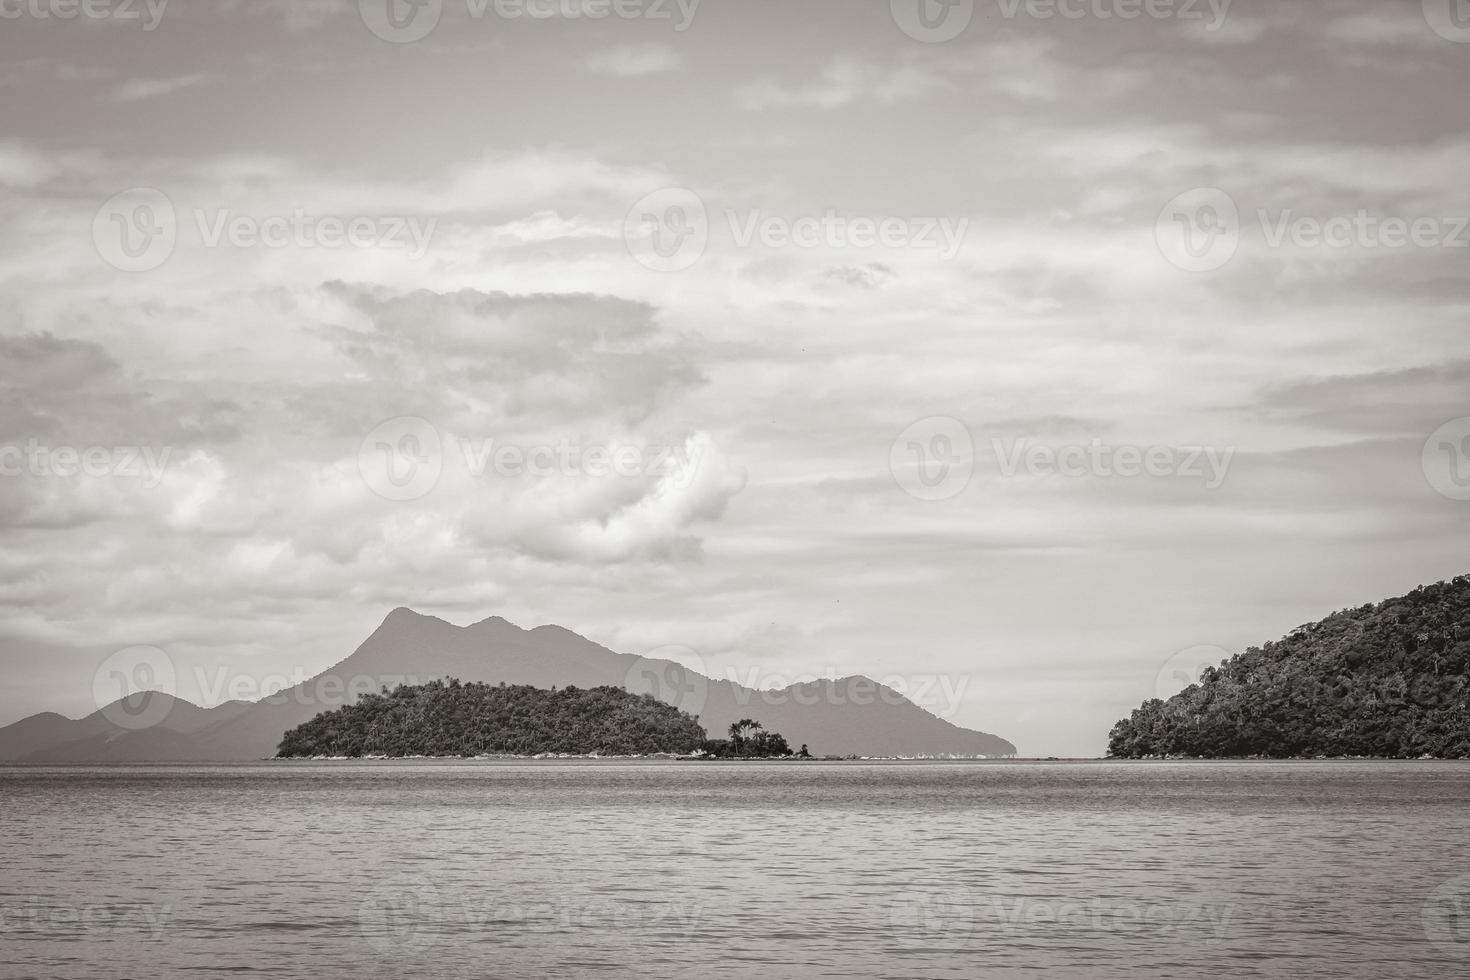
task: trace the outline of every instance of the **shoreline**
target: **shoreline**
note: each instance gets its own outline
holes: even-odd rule
[[[704,761],[769,765],[788,762],[829,766],[965,766],[988,767],[1025,766],[1092,766],[1115,765],[1137,767],[1172,765],[1212,766],[1217,765],[1292,766],[1315,765],[1410,765],[1443,766],[1470,765],[1470,759],[1460,758],[1433,759],[1376,757],[1308,758],[1199,758],[1141,759],[1012,757],[939,759],[935,758],[815,758],[804,760],[772,759],[686,759],[673,756],[608,756],[548,757],[510,756],[461,758],[455,757],[354,757],[260,758],[252,760],[175,760],[128,762],[80,762],[50,763],[0,761],[0,770],[98,770],[240,768],[277,764],[283,768],[324,765],[392,767],[402,765],[441,766],[587,766],[612,765],[662,767]]]
[[[724,762],[834,763],[915,762],[994,762],[1017,761],[1010,757],[958,756],[818,756],[718,757],[663,753],[641,755],[563,754],[547,754],[525,755],[503,754],[468,756],[389,756],[385,755],[268,757],[256,761],[267,762],[495,762],[503,761],[533,762],[579,761],[586,762],[682,762],[701,763]]]

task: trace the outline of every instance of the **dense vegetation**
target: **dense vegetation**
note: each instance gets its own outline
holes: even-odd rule
[[[702,753],[709,758],[737,758],[741,759],[798,757],[811,758],[807,746],[802,745],[799,753],[793,753],[784,736],[778,733],[765,731],[762,724],[750,719],[743,719],[729,725],[729,738],[722,740],[705,740],[700,747]]]
[[[279,757],[446,756],[568,754],[631,755],[692,752],[707,736],[697,719],[647,695],[635,695],[615,687],[544,689],[526,686],[491,685],[450,680],[400,688],[366,696],[354,704],[323,713],[285,734],[278,750]]]
[[[1216,757],[1470,757],[1470,690],[1465,679],[1470,668],[1470,575],[1381,603],[1336,613],[1318,623],[1301,627],[1280,641],[1250,649],[1205,672],[1202,681],[1168,700],[1151,699],[1112,729],[1108,755],[1123,758],[1171,756]]]

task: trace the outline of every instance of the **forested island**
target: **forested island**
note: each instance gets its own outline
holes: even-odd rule
[[[1470,758],[1470,692],[1465,678],[1470,667],[1470,575],[1376,604],[1343,611],[1296,630],[1279,641],[1252,648],[1203,673],[1202,681],[1168,700],[1150,699],[1112,729],[1109,757],[1292,758],[1345,757],[1414,758]]]
[[[284,734],[277,758],[446,757],[566,755],[579,756],[623,756],[666,755],[713,759],[811,758],[805,745],[793,753],[782,734],[765,731],[761,724],[747,718],[729,726],[729,739],[710,740],[698,719],[646,694],[636,695],[617,687],[541,689],[534,686],[436,681],[420,685],[406,685],[366,696],[354,704],[322,713]]]
[[[448,680],[399,688],[365,696],[354,704],[326,712],[285,733],[278,750],[278,758],[325,757],[472,757],[486,755],[622,755],[687,754],[698,750],[708,736],[696,718],[648,695],[636,695],[615,687],[545,689]]]
[[[798,752],[793,752],[782,734],[765,731],[762,724],[751,719],[743,719],[729,725],[727,739],[703,741],[697,753],[700,757],[712,759],[768,759],[791,758],[808,759],[812,756],[804,743]]]

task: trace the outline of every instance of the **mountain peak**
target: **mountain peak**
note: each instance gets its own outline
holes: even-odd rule
[[[467,629],[486,631],[495,631],[510,630],[521,632],[520,627],[500,616],[496,615],[484,619],[470,625]]]
[[[99,710],[106,710],[124,707],[131,709],[145,708],[151,705],[155,699],[161,700],[163,704],[171,705],[177,702],[192,707],[198,707],[185,699],[160,691],[151,689],[134,692],[117,699]]]
[[[439,617],[422,613],[405,606],[399,606],[391,611],[385,618],[379,628],[391,627],[408,628],[421,627],[427,624],[439,624],[445,626],[450,626],[456,629],[460,628]]]

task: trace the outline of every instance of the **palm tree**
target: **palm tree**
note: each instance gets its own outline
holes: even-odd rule
[[[754,734],[763,731],[762,723],[747,718],[733,723],[729,727],[730,744],[733,754],[741,754],[744,750],[747,738],[747,732]]]

